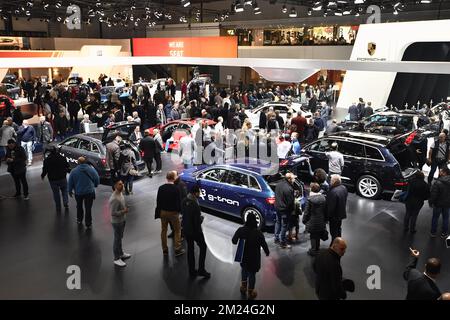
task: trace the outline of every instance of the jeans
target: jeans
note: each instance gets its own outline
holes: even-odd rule
[[[134,176],[129,174],[130,175],[122,176],[121,177],[122,181],[124,184],[125,191],[129,193],[130,192],[132,192],[133,186],[133,184]]]
[[[200,272],[205,271],[205,262],[207,246],[204,237],[203,233],[198,233],[200,234],[190,236],[186,235],[187,247],[187,256],[189,269],[189,273],[192,275],[195,271],[194,241],[198,245],[199,249],[199,264],[198,271]]]
[[[442,234],[448,234],[450,208],[433,208],[433,212],[431,229],[431,233],[434,234],[437,232],[437,229],[440,215],[442,214],[443,219],[442,228]]]
[[[155,158],[156,164],[156,169],[154,170],[158,171],[161,171],[162,167],[161,154],[159,153],[155,153],[154,160]]]
[[[255,287],[256,278],[256,274],[255,272],[251,272],[247,271],[241,264],[241,279],[243,282],[247,282],[248,280],[248,289],[249,289],[253,290]]]
[[[439,164],[435,161],[434,160],[431,164],[430,173],[429,171],[428,179],[428,183],[431,187],[431,184],[433,180],[434,175],[437,169],[442,167],[446,165],[446,162],[444,161],[440,164]]]
[[[68,193],[67,182],[66,178],[61,180],[53,181],[49,181],[53,194],[53,196],[57,210],[61,210],[61,198],[60,193],[61,193],[63,201],[63,206],[68,206]]]
[[[12,174],[12,176],[14,180],[16,191],[16,195],[20,195],[21,193],[21,184],[23,187],[23,193],[25,197],[28,196],[28,186],[26,178],[26,172],[25,172],[21,174]]]
[[[21,145],[24,148],[26,153],[27,153],[27,157],[28,163],[31,163],[33,159],[32,151],[33,141],[23,142],[22,140]]]
[[[176,212],[161,210],[160,218],[161,220],[161,240],[163,253],[168,251],[167,240],[167,233],[168,225],[170,222],[174,229],[174,247],[176,251],[180,250],[182,245],[181,242],[181,226],[179,214],[180,213]]]
[[[286,244],[286,234],[288,227],[288,217],[286,213],[284,212],[277,212],[275,228],[275,240],[281,242],[281,244]]]
[[[78,223],[82,223],[83,221],[84,216],[85,218],[85,225],[87,226],[91,226],[92,222],[92,218],[91,211],[94,199],[95,199],[95,194],[93,193],[91,194],[79,195],[75,195],[76,202],[77,204],[77,219]],[[83,202],[84,204],[84,211],[83,208]]]
[[[114,256],[114,260],[118,260],[119,259],[123,256],[122,241],[125,225],[125,220],[124,222],[118,223],[112,223],[112,225],[114,233],[113,252]]]
[[[342,220],[330,220],[329,222],[329,226],[330,230],[331,240],[330,245],[336,237],[341,237],[342,230],[341,226],[342,224]]]
[[[416,227],[416,223],[418,215],[423,205],[422,203],[422,206],[418,207],[411,208],[407,206],[406,205],[406,210],[404,220],[404,229],[406,230],[415,231]]]
[[[149,175],[151,175],[152,170],[153,158],[144,158],[144,161],[146,165],[148,172]]]

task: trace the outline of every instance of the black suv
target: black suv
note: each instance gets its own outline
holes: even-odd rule
[[[72,169],[77,166],[77,161],[80,156],[86,157],[87,163],[94,167],[103,181],[107,182],[111,177],[109,168],[106,159],[106,144],[112,141],[117,133],[121,135],[124,140],[128,140],[130,135],[138,124],[134,122],[129,122],[125,121],[110,125],[103,130],[102,131],[75,135],[65,139],[56,146],[60,154],[67,158],[71,170]],[[145,169],[145,164],[141,157],[140,151],[136,145],[129,140],[136,157],[136,163],[138,167],[138,171],[142,173]]]
[[[382,112],[376,113],[360,121],[347,121],[341,124],[344,130],[366,132],[387,135],[395,135],[410,132],[417,129],[417,121],[420,115],[416,112],[411,110],[405,110],[396,112],[392,111]]]
[[[335,142],[338,144],[338,151],[343,154],[345,163],[342,175],[342,183],[354,187],[355,187],[358,194],[366,198],[375,199],[379,197],[383,192],[393,192],[398,189],[404,189],[407,185],[409,180],[417,170],[413,168],[408,149],[404,143],[409,134],[405,134],[397,137],[388,137],[380,135],[356,132],[341,132],[334,135],[321,138],[305,146],[302,154],[310,157],[311,170],[322,168],[328,172],[328,159],[325,152],[330,151],[331,144]],[[306,165],[299,167],[298,174],[310,176],[309,168]]]

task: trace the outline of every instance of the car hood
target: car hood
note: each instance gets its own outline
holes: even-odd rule
[[[205,165],[198,165],[200,166],[196,166],[183,170],[183,171],[180,175],[180,177],[192,177],[196,172],[205,168],[209,166]]]

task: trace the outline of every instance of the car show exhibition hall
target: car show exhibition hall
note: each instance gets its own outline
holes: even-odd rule
[[[240,300],[450,300],[449,220],[450,203],[450,1],[308,0],[267,1],[221,0],[116,1],[104,0],[13,0],[0,5],[0,247],[4,257],[0,277],[0,300]]]

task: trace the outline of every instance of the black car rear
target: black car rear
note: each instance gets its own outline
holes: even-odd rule
[[[310,157],[311,169],[321,168],[328,172],[328,159],[325,153],[329,151],[332,143],[336,142],[338,145],[338,151],[342,153],[344,157],[344,168],[342,174],[342,182],[347,185],[355,188],[358,194],[366,198],[375,199],[379,197],[383,192],[393,192],[398,189],[402,189],[406,187],[409,180],[417,170],[413,166],[408,148],[404,143],[408,134],[391,138],[381,135],[353,132],[342,132],[331,136],[325,137],[305,146],[302,153]],[[309,169],[304,166],[301,170],[303,175],[310,177]]]

